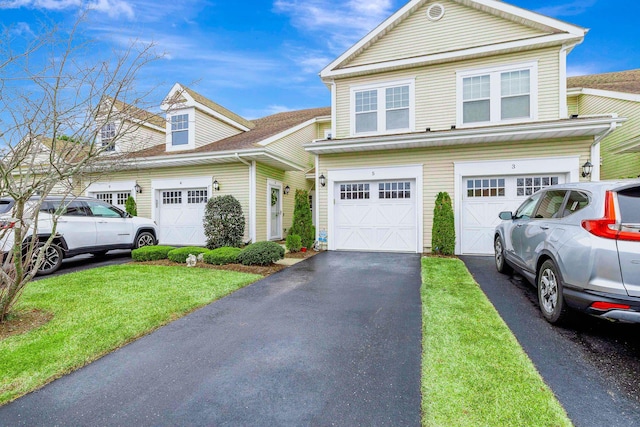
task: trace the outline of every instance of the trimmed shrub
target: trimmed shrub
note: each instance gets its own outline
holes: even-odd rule
[[[309,195],[307,190],[296,190],[295,197],[295,202],[292,223],[289,233],[301,236],[301,243],[303,247],[311,248],[313,246],[315,239],[315,232],[312,220],[311,208],[309,202]]]
[[[445,192],[440,192],[437,196],[435,204],[432,232],[432,251],[434,254],[449,255],[453,255],[455,250],[455,236],[454,215],[450,196]]]
[[[136,249],[132,250],[131,254],[133,261],[150,261],[166,259],[168,258],[168,253],[176,248],[172,246],[162,246],[158,245],[156,246],[146,246]]]
[[[223,265],[237,262],[237,256],[241,253],[242,249],[234,247],[221,247],[204,253],[204,262],[210,264],[219,265]]]
[[[245,265],[268,265],[284,257],[284,248],[275,242],[267,241],[260,242],[257,242],[250,245],[243,249],[237,257],[237,261]]]
[[[210,249],[214,249],[227,246],[232,247],[241,247],[245,228],[245,218],[239,201],[234,197],[230,195],[225,195],[209,199],[205,208],[204,223],[204,232],[207,239],[206,247]]]
[[[181,263],[185,263],[187,258],[191,254],[196,256],[199,254],[208,252],[207,248],[191,246],[189,247],[184,247],[178,248],[171,250],[168,254],[168,259],[174,262]]]
[[[299,252],[302,246],[301,239],[302,238],[298,235],[294,234],[289,234],[286,239],[286,248],[292,253]]]
[[[135,200],[131,195],[126,199],[125,206],[125,211],[131,215],[132,216],[137,216],[137,205]]]

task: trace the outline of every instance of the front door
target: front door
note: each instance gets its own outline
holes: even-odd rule
[[[282,239],[282,183],[270,182],[268,185],[268,213],[269,217],[268,226],[268,240],[278,240]]]

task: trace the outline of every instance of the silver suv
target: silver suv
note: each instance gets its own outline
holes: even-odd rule
[[[134,217],[112,205],[89,197],[79,197],[71,200],[60,197],[50,196],[41,201],[36,230],[38,240],[44,242],[50,237],[53,229],[53,219],[57,216],[56,234],[52,244],[46,250],[44,260],[38,271],[38,275],[50,274],[59,269],[63,259],[82,254],[90,253],[96,256],[103,256],[108,250],[121,249],[129,249],[156,244],[158,234],[155,222],[147,218]],[[11,218],[14,202],[12,198],[0,198],[0,228],[10,231],[15,224]],[[7,252],[13,244],[13,233],[8,232],[0,242],[0,252]],[[25,244],[32,238],[32,231],[25,239]]]
[[[544,189],[534,194],[521,205],[516,212],[502,212],[499,217],[504,221],[496,227],[494,239],[495,262],[498,272],[509,274],[514,269],[537,287],[540,308],[545,318],[551,323],[563,321],[570,308],[612,320],[640,323],[640,180],[591,182],[556,185]]]

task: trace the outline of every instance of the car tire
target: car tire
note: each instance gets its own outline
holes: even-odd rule
[[[95,251],[90,253],[95,257],[101,257],[105,256],[108,251]]]
[[[512,269],[507,263],[504,256],[504,245],[501,237],[497,236],[494,241],[494,251],[495,263],[497,271],[503,274],[512,274]]]
[[[42,263],[38,268],[36,275],[41,276],[52,274],[59,269],[62,263],[64,256],[62,249],[57,245],[52,243],[46,250],[44,256]],[[38,254],[40,250],[44,245],[44,243],[39,243],[34,251],[34,258]]]
[[[141,247],[154,245],[157,243],[155,238],[153,234],[149,232],[141,232],[137,237],[134,245],[136,249]]]
[[[568,313],[568,308],[564,302],[563,291],[563,285],[561,277],[555,263],[551,260],[546,260],[541,266],[538,272],[537,287],[538,296],[540,309],[545,319],[552,324],[559,324],[566,320]]]

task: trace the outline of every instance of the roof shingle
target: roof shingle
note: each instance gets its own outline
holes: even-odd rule
[[[572,77],[567,78],[567,88],[587,88],[637,94],[640,94],[640,69],[623,71]]]

